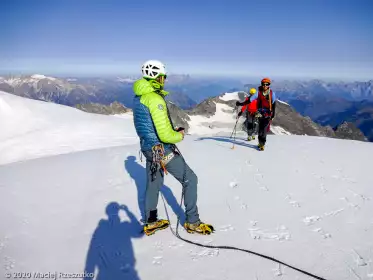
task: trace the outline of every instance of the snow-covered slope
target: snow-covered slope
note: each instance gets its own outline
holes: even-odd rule
[[[200,105],[204,107],[210,107],[212,102],[216,108],[214,108],[214,113],[211,115],[195,114],[197,115],[189,115],[190,121],[188,122],[189,128],[188,132],[193,135],[218,135],[223,134],[232,133],[234,127],[236,122],[236,118],[238,113],[234,105],[237,100],[243,101],[245,100],[245,96],[244,92],[233,92],[229,93],[226,93],[216,98],[211,99],[207,104]],[[272,124],[271,129],[271,133],[278,135],[291,135],[291,133],[287,131],[283,128]],[[242,131],[242,125],[246,118],[242,117],[238,120],[237,131]],[[220,100],[226,102],[230,102],[227,104],[219,103]],[[206,112],[207,110],[210,108],[206,108]]]
[[[296,271],[260,257],[236,251],[206,249],[188,244],[176,238],[169,229],[148,237],[140,234],[141,205],[145,188],[145,168],[138,156],[139,143],[133,140],[134,132],[131,119],[92,115],[70,109],[68,114],[58,106],[50,103],[22,106],[21,100],[18,104],[1,94],[1,143],[6,142],[9,148],[26,146],[24,157],[19,152],[17,160],[61,153],[61,140],[70,145],[70,152],[78,144],[77,151],[92,145],[92,135],[97,136],[102,148],[8,164],[0,166],[0,279],[14,278],[12,273],[59,273],[94,273],[96,279],[185,279],[216,280],[233,279],[313,279]],[[198,202],[201,219],[214,225],[217,232],[210,236],[190,235],[178,227],[182,237],[205,244],[236,246],[270,256],[329,280],[373,279],[373,195],[369,161],[373,156],[372,143],[318,137],[269,135],[265,152],[258,152],[253,144],[237,139],[234,147],[229,137],[210,136],[206,137],[188,136],[178,145],[186,160],[199,177]],[[178,205],[181,193],[180,184],[169,174],[161,191],[174,229],[177,214],[183,211]],[[4,116],[7,124],[9,119],[25,133],[21,134],[4,125]],[[104,147],[112,142],[112,135],[118,135],[117,147]],[[161,217],[167,217],[160,197],[158,209]],[[117,134],[120,124],[128,134]],[[102,130],[106,129],[105,133],[99,134],[96,125]],[[40,142],[47,142],[45,152]],[[55,127],[61,127],[57,138]],[[36,126],[42,128],[42,132],[35,131]],[[4,146],[0,154],[3,160]]]
[[[215,134],[223,132],[232,132],[236,120],[235,118],[238,113],[234,113],[231,107],[225,104],[217,103],[216,106],[216,112],[211,116],[195,115],[190,116],[189,127],[190,125],[189,132],[191,134],[201,135],[208,134]]]
[[[25,160],[38,157],[98,148],[102,147],[124,145],[128,143],[134,143],[138,141],[136,137],[134,137],[135,131],[132,123],[127,120],[132,120],[132,114],[124,115],[120,118],[113,116],[109,116],[92,114],[88,114],[77,109],[52,103],[43,102],[16,96],[11,94],[0,91],[0,165],[21,160]]]
[[[233,92],[229,93],[225,93],[218,98],[224,101],[238,101],[236,100],[244,101],[247,95],[245,93],[241,92]]]

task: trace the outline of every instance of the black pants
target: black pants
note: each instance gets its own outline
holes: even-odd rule
[[[257,133],[257,124],[258,120],[255,117],[255,115],[251,115],[247,113],[246,115],[245,126],[248,136],[251,136]]]
[[[262,117],[263,118],[259,118],[259,123],[258,140],[259,144],[264,145],[265,145],[266,141],[267,134],[269,129],[270,122],[270,118],[266,118]]]

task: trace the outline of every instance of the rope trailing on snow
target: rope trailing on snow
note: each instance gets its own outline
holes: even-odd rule
[[[172,233],[179,239],[187,243],[201,247],[213,249],[223,249],[240,251],[255,255],[272,261],[283,265],[293,269],[304,274],[319,280],[326,280],[326,279],[313,274],[306,271],[285,263],[272,257],[268,256],[249,250],[231,246],[221,246],[207,245],[195,242],[185,239],[179,235],[178,230],[179,225],[180,221],[180,213],[177,217],[176,233],[172,228],[171,223],[169,227]],[[186,172],[186,162],[179,149],[174,145],[175,148],[183,160],[184,162],[184,168],[183,183],[185,182]],[[167,209],[165,199],[162,193],[162,198],[167,218],[170,222],[170,220]],[[181,199],[179,207],[181,208],[183,203],[184,195],[184,189],[183,187]]]

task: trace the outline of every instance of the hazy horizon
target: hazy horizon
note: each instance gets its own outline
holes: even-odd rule
[[[36,0],[31,2],[19,0],[2,0],[0,4],[0,25],[4,27],[0,49],[0,72],[17,73],[45,73],[49,75],[126,75],[139,72],[143,62],[149,59],[162,60],[170,73],[188,73],[192,75],[246,77],[244,76],[302,78],[368,80],[373,78],[373,19],[370,12],[373,7],[373,2],[368,0],[350,1],[346,0],[280,1],[268,0],[264,2],[252,1],[200,1],[176,2],[165,0],[157,4],[151,1],[117,0],[46,1]]]
[[[19,72],[12,72],[14,73],[0,71],[0,77],[15,77],[37,75],[43,75],[49,77],[59,78],[63,79],[72,78],[88,79],[103,78],[111,79],[120,77],[121,78],[131,77],[134,78],[141,78],[141,73],[129,73],[125,74],[121,73],[115,74],[110,73],[102,74],[82,74],[84,73],[76,74],[60,74],[56,75],[51,73],[35,72],[29,72],[25,73]],[[256,76],[252,75],[244,76],[217,75],[191,74],[187,73],[171,73],[170,75],[189,75],[193,79],[222,79],[235,80],[239,81],[243,83],[260,83],[260,80],[265,76]],[[296,77],[272,76],[270,77],[274,82],[279,81],[283,81],[287,80],[292,81],[302,81],[321,80],[327,82],[364,82],[373,81],[373,77],[369,79],[362,80],[364,79],[342,78],[330,78],[326,77],[322,78],[312,77],[304,77],[300,76]]]

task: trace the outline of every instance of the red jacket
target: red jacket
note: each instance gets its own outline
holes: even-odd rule
[[[273,110],[272,106],[273,94],[272,89],[270,89],[270,94],[271,104],[269,101],[263,94],[262,90],[259,90],[258,96],[259,102],[259,104],[260,108],[267,109],[269,109],[271,111]]]
[[[257,99],[254,100],[248,104],[243,106],[241,109],[242,114],[243,113],[244,113],[247,109],[250,114],[255,114],[253,113],[257,112],[258,107],[257,106]],[[245,101],[246,101],[250,98],[248,96]]]

